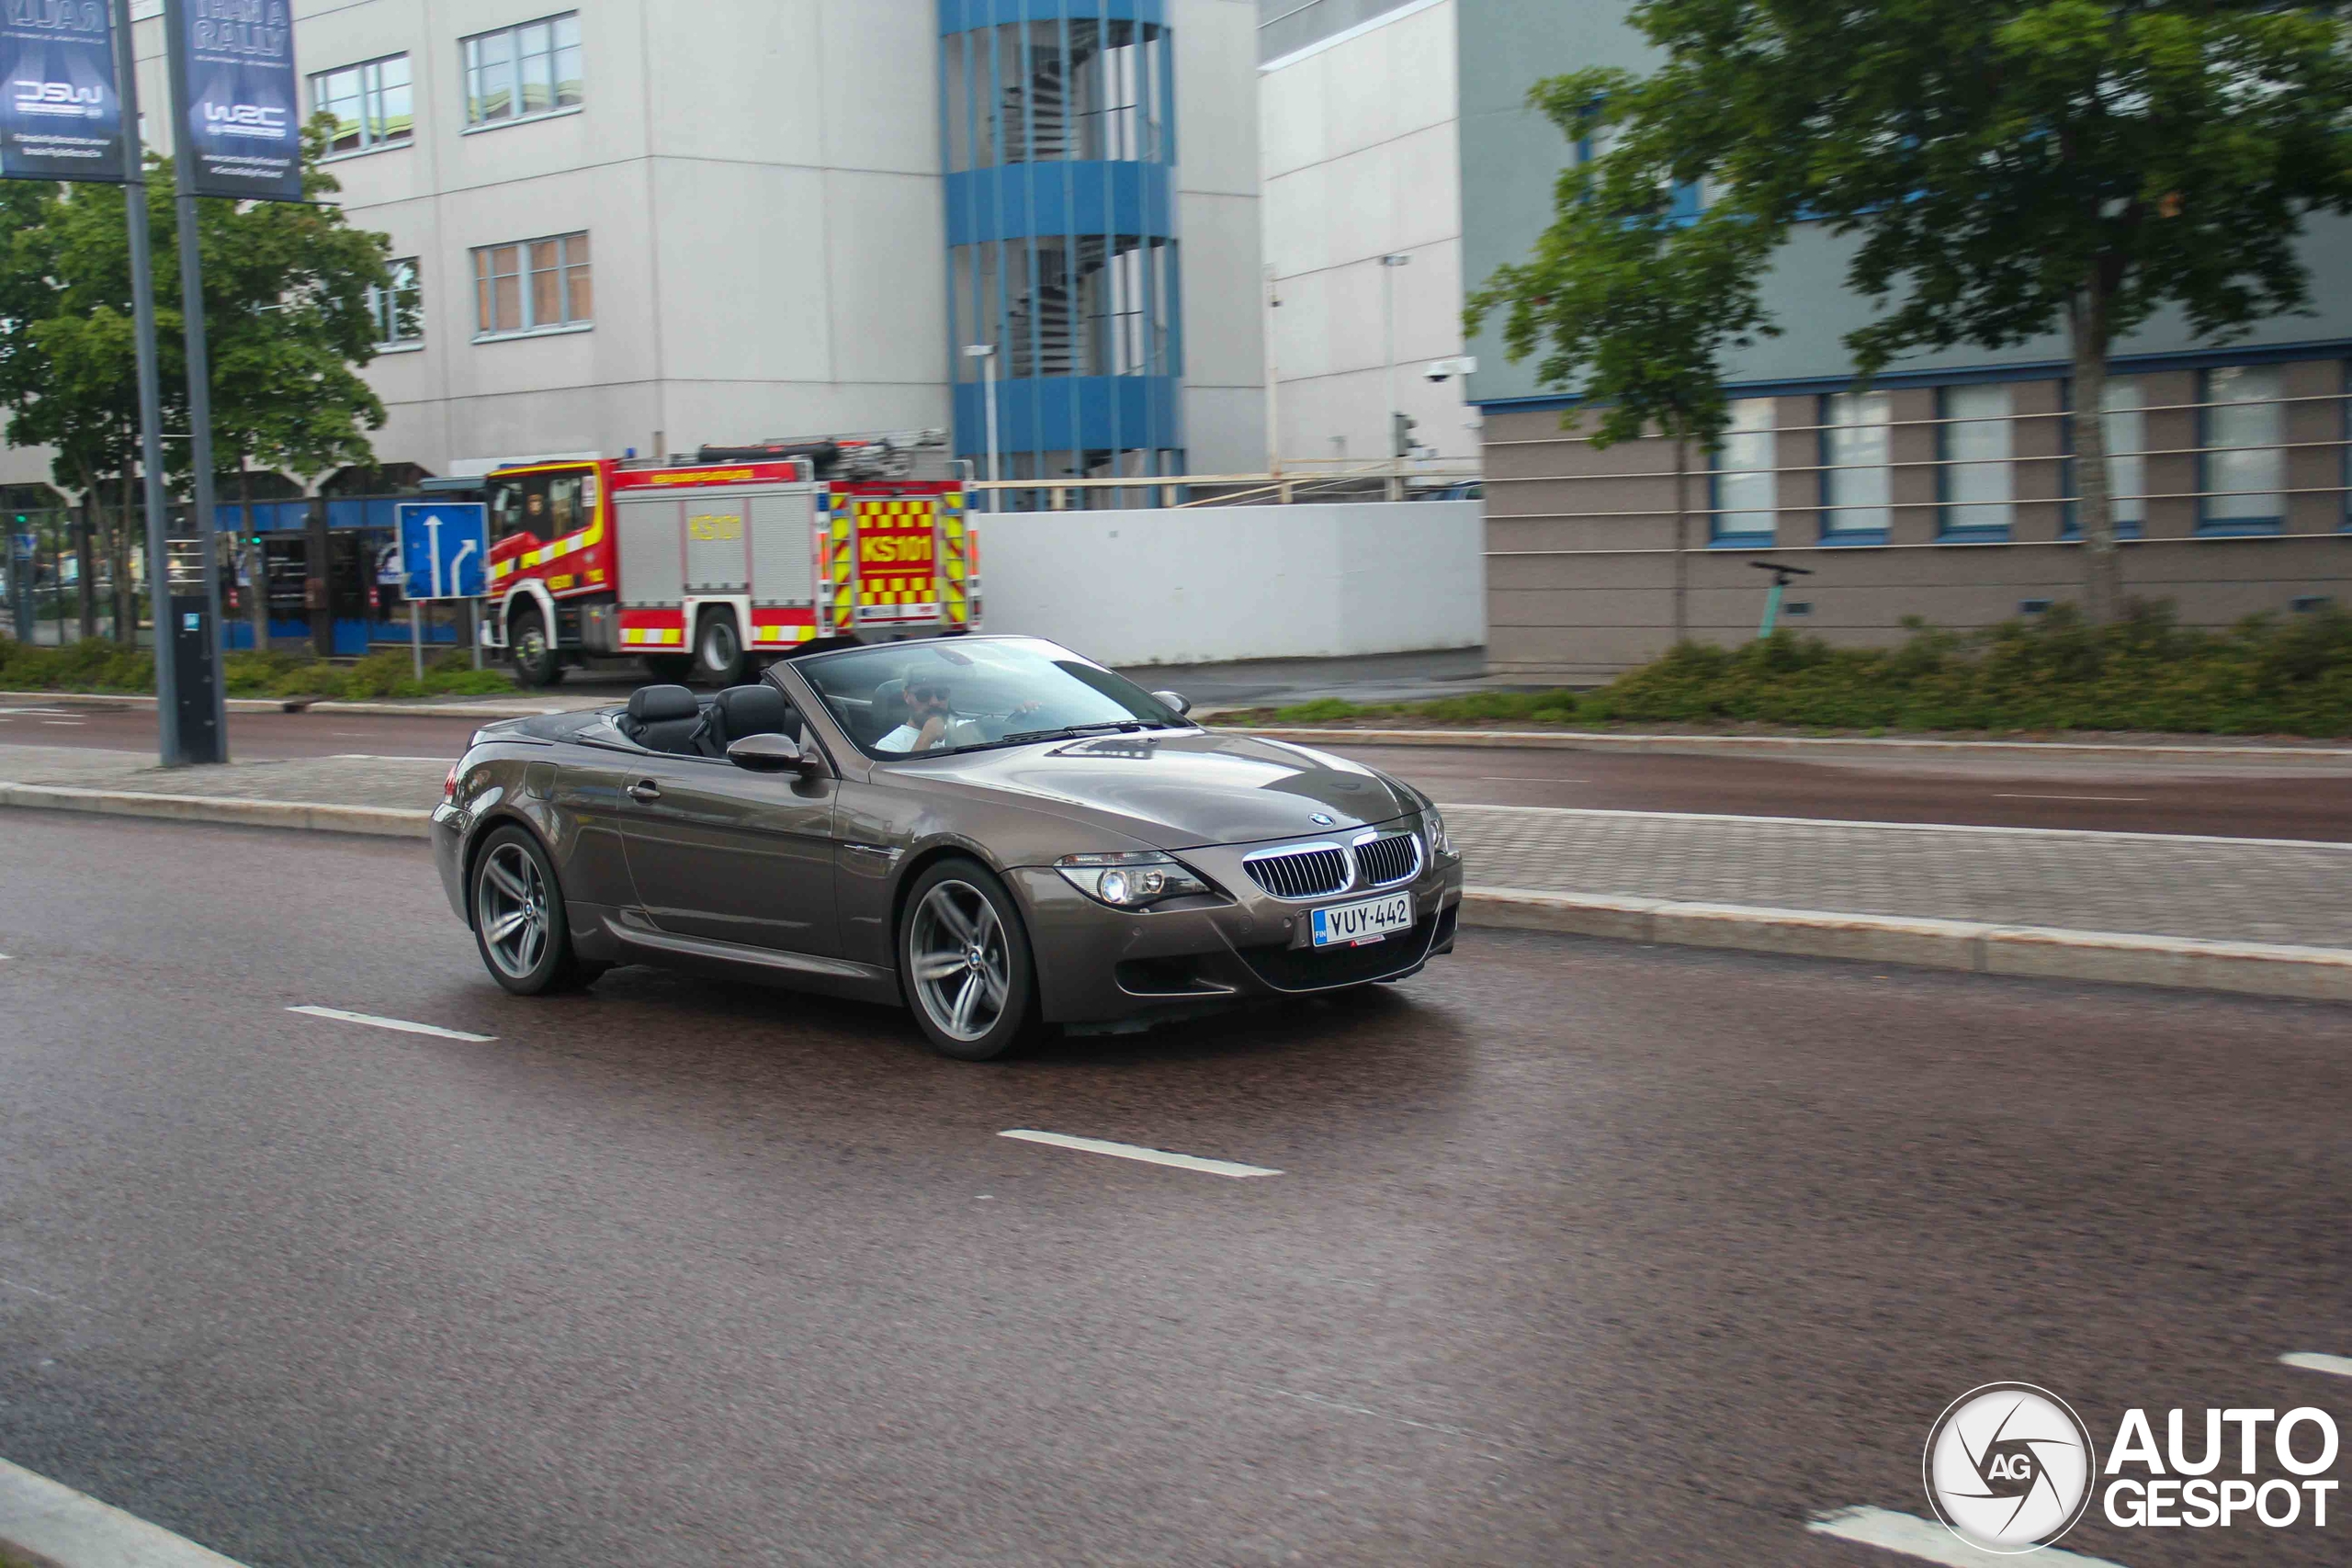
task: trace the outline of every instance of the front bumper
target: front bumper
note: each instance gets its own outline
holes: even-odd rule
[[[1018,868],[1010,874],[1026,914],[1046,1021],[1066,1023],[1106,1022],[1162,1010],[1180,1010],[1219,1000],[1307,994],[1411,975],[1433,956],[1452,951],[1464,880],[1460,856],[1432,857],[1409,885],[1302,901],[1281,900],[1263,894],[1241,873],[1242,847],[1182,852],[1180,856],[1235,896],[1231,900],[1139,911],[1114,910],[1087,898],[1051,867]],[[1305,939],[1312,909],[1402,890],[1413,893],[1416,926],[1369,946],[1315,949]]]

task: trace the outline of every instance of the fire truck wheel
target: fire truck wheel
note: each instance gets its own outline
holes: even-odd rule
[[[527,688],[545,688],[558,683],[563,676],[563,667],[545,626],[541,612],[533,604],[517,608],[509,626],[509,639],[517,683]]]
[[[746,653],[732,611],[721,608],[706,611],[697,628],[695,657],[695,674],[707,684],[723,688],[741,682],[746,670]]]

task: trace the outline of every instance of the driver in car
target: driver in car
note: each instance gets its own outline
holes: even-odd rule
[[[955,716],[952,705],[953,692],[946,682],[931,676],[910,679],[902,693],[907,715],[899,725],[875,743],[876,750],[897,754],[919,753],[949,747],[980,743],[989,739],[974,720]]]

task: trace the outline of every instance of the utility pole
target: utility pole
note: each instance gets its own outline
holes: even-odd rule
[[[1396,269],[1410,265],[1410,256],[1392,254],[1378,258],[1383,273],[1385,333],[1385,398],[1391,452],[1391,470],[1386,486],[1386,498],[1392,502],[1401,501],[1403,492],[1403,453],[1397,449],[1397,433],[1400,429],[1396,378],[1395,288]]]
[[[965,347],[965,356],[981,361],[985,387],[986,436],[989,477],[992,483],[1001,481],[996,381],[996,346],[991,344],[977,344]],[[1001,510],[1001,491],[991,490],[989,511]]]
[[[197,583],[201,604],[193,609],[170,605],[170,636],[180,637],[188,614],[201,615],[193,649],[195,669],[183,672],[201,685],[194,692],[197,735],[181,735],[185,762],[224,763],[228,761],[221,660],[220,602],[209,364],[195,177],[197,157],[184,132],[175,141],[175,182],[189,407]],[[189,95],[184,51],[166,47],[175,124],[186,125]],[[166,31],[179,37],[181,0],[166,0]],[[166,612],[157,610],[158,643],[164,637]]]
[[[1273,484],[1278,503],[1288,504],[1291,500],[1291,487],[1283,478],[1279,406],[1279,367],[1275,332],[1276,315],[1282,304],[1276,270],[1271,265],[1265,269],[1266,304],[1264,317],[1268,472]]]
[[[114,0],[118,86],[124,121],[126,213],[135,335],[135,361],[141,408],[141,445],[147,559],[158,705],[158,745],[161,764],[167,768],[182,765],[175,646],[170,625],[169,558],[160,424],[160,389],[146,185],[139,116],[130,0]],[[131,598],[130,644],[136,646],[135,593]]]

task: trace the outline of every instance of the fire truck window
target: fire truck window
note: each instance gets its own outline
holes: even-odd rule
[[[585,525],[587,521],[583,502],[584,474],[558,475],[548,481],[548,508],[551,519],[550,536],[568,535]]]
[[[554,537],[548,509],[548,481],[545,476],[531,476],[494,482],[490,491],[491,521],[496,537],[502,539],[517,533],[527,533],[542,540]]]

